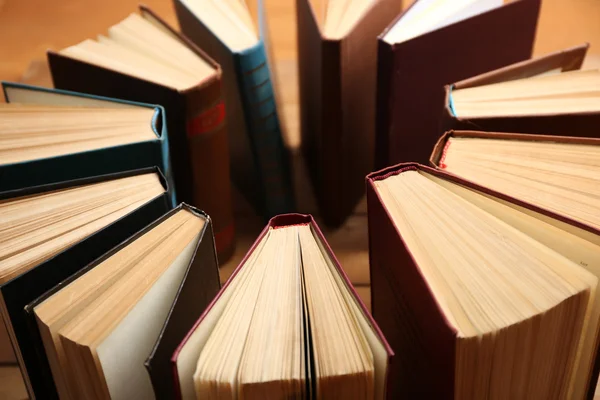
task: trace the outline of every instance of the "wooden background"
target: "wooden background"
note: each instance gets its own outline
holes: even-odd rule
[[[50,48],[59,49],[96,35],[135,10],[138,2],[134,0],[0,0],[0,80],[20,81],[47,86],[51,85],[45,61],[45,51]],[[600,67],[600,0],[543,0],[534,49],[534,56],[586,42],[591,43],[590,55],[586,63],[588,67]],[[296,62],[295,0],[264,0],[266,4],[274,56],[277,84],[281,102],[280,111],[285,129],[286,142],[296,156],[299,144],[298,97]],[[327,238],[365,303],[370,306],[366,222],[366,208],[363,202],[343,227],[335,231],[324,231]],[[221,279],[226,280],[237,265],[264,225],[238,197],[236,204],[238,233],[236,254],[221,269]],[[27,396],[17,367],[12,366],[0,366],[0,399],[19,399]],[[315,212],[310,188],[301,165],[296,159],[295,186],[300,199],[301,212]],[[171,2],[167,0],[146,0],[145,3],[175,27],[177,23]],[[405,6],[412,2],[404,0]]]

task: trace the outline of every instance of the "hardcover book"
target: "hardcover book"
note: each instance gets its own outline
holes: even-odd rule
[[[263,231],[236,270],[207,309],[190,330],[173,355],[172,362],[175,391],[170,398],[193,399],[241,398],[248,399],[285,398],[319,398],[374,399],[390,398],[387,391],[388,371],[393,353],[333,254],[320,230],[310,215],[288,214],[274,217]]]
[[[170,357],[183,337],[216,294],[220,286],[211,220],[206,214],[192,207],[182,204],[149,225],[44,294],[26,307],[35,344],[49,377],[47,390],[36,394],[47,399],[49,393],[57,393],[61,399],[98,398],[125,399],[170,398],[164,393],[170,382]]]
[[[374,168],[375,102],[377,63],[377,37],[401,10],[401,0],[353,1],[335,1],[297,0],[298,52],[302,148],[318,202],[321,217],[328,226],[339,226],[352,213],[357,204],[365,195],[364,178]]]
[[[525,61],[480,75],[446,86],[442,121],[442,131],[453,129],[460,130],[480,130],[498,132],[512,132],[551,135],[591,137],[600,137],[598,130],[594,128],[600,124],[600,73],[596,70],[581,70],[587,50],[589,46],[585,44],[537,58]]]
[[[378,169],[400,162],[413,161],[427,163],[431,149],[439,137],[440,119],[440,106],[444,98],[444,85],[529,58],[532,50],[541,0],[520,0],[507,3],[501,0],[472,0],[458,1],[418,0],[402,14],[380,35],[378,53],[375,164]]]
[[[581,223],[600,229],[600,203],[597,198],[600,193],[600,139],[592,138],[470,131],[450,131],[442,136],[435,147],[430,161],[435,167],[472,182],[499,192],[510,193],[515,199],[533,204],[539,207],[568,217]]]
[[[376,172],[367,177],[367,188],[372,306],[374,317],[396,353],[400,355],[390,367],[391,394],[396,398],[566,398],[579,399],[593,397],[598,377],[598,331],[600,320],[600,297],[597,290],[600,273],[600,232],[597,228],[513,197],[511,192],[497,192],[443,171],[412,163],[404,163]]]
[[[221,65],[225,78],[223,82],[224,96],[228,111],[227,119],[229,130],[232,176],[234,183],[254,208],[267,219],[278,214],[294,211],[295,205],[293,193],[289,155],[284,143],[276,102],[275,89],[266,47],[266,35],[264,31],[262,1],[258,1],[260,22],[257,31],[245,0],[173,0],[181,31],[192,41],[202,48]]]
[[[178,201],[194,205],[206,211],[213,218],[217,248],[220,257],[223,261],[233,252],[235,241],[229,172],[229,152],[224,106],[221,87],[223,81],[221,67],[191,42],[176,32],[148,9],[141,5],[139,14],[133,14],[117,24],[109,28],[106,36],[100,35],[97,40],[89,39],[57,52],[49,50],[48,59],[54,84],[58,88],[163,105],[166,110],[170,152]]]
[[[0,193],[0,211],[3,216],[1,223],[4,239],[0,245],[0,310],[5,323],[30,396],[47,398],[45,369],[40,367],[38,356],[24,308],[30,302],[81,269],[87,264],[120,243],[171,208],[166,181],[155,166],[155,168],[82,179]]]
[[[8,82],[2,82],[6,103],[0,109],[5,124],[1,127],[0,174],[0,192],[131,170],[158,166],[167,179],[171,194],[172,206],[175,206],[175,190],[171,172],[165,110],[162,106],[141,103]]]

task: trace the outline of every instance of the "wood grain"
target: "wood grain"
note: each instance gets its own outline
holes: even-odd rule
[[[21,80],[35,84],[50,86],[51,82],[45,62],[45,52],[48,48],[59,49],[98,34],[136,9],[138,0],[106,0],[102,1],[82,0],[0,0],[0,79],[16,81]],[[312,193],[299,152],[298,89],[296,55],[295,0],[265,0],[275,63],[275,76],[286,141],[294,156],[295,176],[295,186],[301,212],[316,212]],[[600,66],[600,0],[543,0],[534,51],[535,56],[587,41],[592,44],[587,66]],[[365,205],[364,201],[343,227],[336,231],[325,231],[326,236],[337,256],[353,281],[358,285],[358,293],[370,307],[370,290],[368,286],[368,256]],[[225,280],[237,265],[265,224],[262,220],[256,217],[240,197],[236,195],[236,207],[238,234],[236,252],[232,259],[221,268],[221,279]],[[27,397],[16,368],[0,368],[0,399],[14,399]],[[171,2],[163,0],[144,0],[145,3],[169,22],[177,26]],[[406,6],[412,0],[405,0]]]

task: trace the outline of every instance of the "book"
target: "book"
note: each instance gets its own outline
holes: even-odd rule
[[[430,161],[435,167],[472,182],[499,192],[508,193],[517,200],[533,204],[539,207],[568,217],[580,223],[600,229],[600,205],[597,200],[600,186],[600,139],[588,138],[474,131],[449,131],[442,136],[435,147]]]
[[[587,43],[581,45],[515,64],[461,81],[446,86],[446,92],[443,110],[442,130],[476,130],[502,132],[530,133],[548,135],[599,137],[598,132],[592,127],[600,123],[600,97],[594,91],[600,90],[599,74],[597,70],[581,70],[588,47]]]
[[[592,398],[598,377],[598,327],[600,320],[600,300],[597,289],[600,272],[600,231],[592,226],[579,224],[567,217],[513,198],[511,193],[499,193],[446,172],[414,163],[404,163],[373,173],[367,179],[372,305],[374,317],[396,353],[401,354],[390,367],[389,378],[394,384],[391,393],[397,396],[437,398]]]
[[[156,106],[71,92],[7,82],[2,82],[6,104],[0,104],[4,123],[0,130],[0,176],[0,191],[5,191],[142,168],[158,166],[167,179],[171,202],[171,206],[175,206],[175,191],[171,174],[164,110],[161,106]],[[0,329],[0,362],[16,362],[7,332],[3,325]]]
[[[170,152],[178,201],[194,205],[209,213],[213,219],[218,253],[222,261],[228,258],[234,250],[235,234],[231,197],[227,129],[221,85],[223,80],[221,67],[191,42],[176,32],[145,6],[140,6],[140,14],[132,14],[120,22],[109,28],[106,35],[100,35],[97,40],[90,39],[58,51],[48,51],[48,59],[54,84],[58,88],[149,103],[161,104],[166,109]]]
[[[329,1],[297,0],[298,54],[302,148],[319,207],[319,213],[326,225],[339,227],[352,212],[365,193],[363,177],[374,168],[375,102],[377,63],[377,37],[401,10],[401,1],[396,0],[356,1]]]
[[[161,217],[47,292],[26,307],[37,337],[36,344],[50,370],[56,390],[51,384],[46,392],[37,393],[44,396],[57,390],[60,399],[97,398],[127,399],[132,398],[168,398],[161,391],[170,380],[170,358],[177,345],[217,292],[220,285],[211,221],[206,214],[190,206],[183,204]]]
[[[459,1],[419,0],[398,17],[379,37],[377,83],[375,161],[376,169],[402,162],[413,161],[427,164],[431,149],[439,137],[441,118],[440,105],[444,98],[444,85],[529,58],[532,50],[540,4],[540,0],[521,0],[504,4],[503,0],[465,0]]]
[[[225,78],[223,82],[225,102],[228,109],[227,122],[229,126],[229,136],[232,178],[235,185],[253,208],[266,219],[278,214],[294,211],[295,205],[289,156],[282,133],[276,101],[276,88],[271,77],[271,68],[265,41],[263,1],[258,1],[259,25],[257,30],[245,1],[193,0],[174,0],[173,2],[181,30],[190,40],[200,46],[221,65]]]
[[[176,197],[170,162],[165,112],[162,106],[141,103],[8,82],[2,82],[6,103],[0,107],[4,123],[0,131],[0,175],[0,191],[4,191],[156,166],[160,168],[167,180],[173,207]]]
[[[166,181],[158,168],[145,169],[75,180],[0,193],[0,212],[3,216],[0,225],[5,238],[0,245],[1,258],[0,275],[0,311],[7,328],[29,395],[34,398],[35,394],[46,393],[44,382],[43,368],[39,367],[38,358],[24,311],[25,306],[50,289],[81,269],[87,264],[120,243],[171,208]]]
[[[176,392],[171,398],[191,399],[238,398],[252,399],[275,398],[310,398],[381,399],[386,397],[387,374],[393,352],[358,296],[311,215],[287,214],[274,217],[265,228],[233,274],[175,351],[172,358]]]

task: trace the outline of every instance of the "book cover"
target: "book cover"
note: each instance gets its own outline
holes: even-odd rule
[[[197,320],[197,316],[202,314],[215,297],[220,288],[220,282],[211,221],[208,215],[194,208],[195,213],[202,214],[207,220],[202,237],[196,249],[184,281],[180,287],[167,319],[155,344],[145,363],[152,382],[156,399],[171,399],[174,392],[173,381],[171,377],[172,369],[170,359],[182,339]]]
[[[378,51],[375,163],[376,169],[400,162],[414,161],[426,163],[432,148],[439,135],[441,112],[439,107],[444,97],[444,85],[529,58],[532,50],[540,4],[540,0],[519,0],[403,42],[392,45],[382,40],[387,30],[379,38]],[[399,21],[410,9],[399,16]]]
[[[340,38],[325,36],[317,14],[319,10],[314,10],[310,0],[297,0],[298,52],[302,149],[315,191],[321,216],[326,225],[339,227],[352,212],[365,193],[363,181],[364,177],[374,167],[375,101],[377,62],[377,37],[402,8],[398,0],[380,0],[374,2],[348,33]]]

